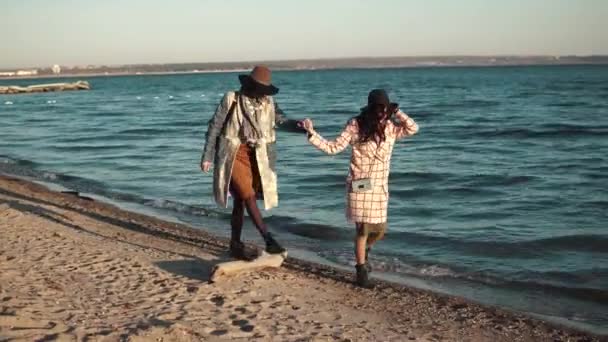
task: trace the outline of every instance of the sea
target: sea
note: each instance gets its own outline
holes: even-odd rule
[[[386,238],[375,246],[370,255],[375,277],[530,314],[548,320],[602,334],[608,334],[608,66],[518,66],[276,71],[272,80],[281,89],[275,99],[291,119],[311,118],[322,135],[333,139],[366,102],[369,90],[382,87],[421,126],[418,134],[395,145],[390,176],[389,227]],[[207,125],[225,91],[239,89],[237,73],[198,73],[194,74],[81,77],[93,86],[89,91],[0,96],[0,171],[83,193],[133,210],[183,223],[222,236],[229,236],[230,209],[217,208],[212,196],[212,175],[200,173],[199,163]],[[345,221],[345,182],[351,150],[330,157],[311,147],[303,134],[279,131],[277,145],[280,207],[264,213],[269,227],[294,256],[353,271],[353,226]],[[0,85],[74,81],[75,79],[1,80]],[[246,224],[245,239],[263,245],[250,222]]]

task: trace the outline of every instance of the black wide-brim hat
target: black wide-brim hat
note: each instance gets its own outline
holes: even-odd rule
[[[363,111],[365,111],[370,107],[378,105],[382,105],[388,108],[394,107],[398,107],[398,104],[391,102],[387,93],[384,89],[373,89],[368,95],[368,104],[360,109]]]
[[[238,76],[241,84],[246,87],[250,86],[254,87],[261,93],[265,95],[274,95],[279,92],[279,88],[273,85],[271,81],[271,73],[270,69],[264,66],[255,66],[249,75],[242,74]]]

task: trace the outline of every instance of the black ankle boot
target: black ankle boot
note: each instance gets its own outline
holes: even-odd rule
[[[271,234],[271,233],[268,232],[263,235],[263,238],[266,244],[266,248],[265,251],[270,254],[279,254],[285,252],[285,249],[275,240]]]
[[[374,286],[370,281],[368,277],[368,273],[366,264],[357,264],[356,267],[356,284],[361,287],[370,289],[374,287]]]
[[[231,241],[230,244],[229,251],[232,258],[244,260],[246,259],[245,251],[245,247],[244,244],[240,241]]]

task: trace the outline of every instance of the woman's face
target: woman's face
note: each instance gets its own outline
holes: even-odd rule
[[[260,90],[256,87],[251,85],[247,85],[240,88],[243,93],[243,94],[251,98],[257,99],[261,99],[265,97],[265,96],[266,95],[259,91]]]
[[[385,120],[388,116],[387,106],[383,105],[376,105],[375,111],[377,116],[380,121]]]

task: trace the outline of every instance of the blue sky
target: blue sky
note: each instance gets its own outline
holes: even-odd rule
[[[545,54],[553,55],[576,54],[608,54],[608,0],[300,0],[171,0],[0,0],[0,68],[50,65],[54,64],[71,65],[231,61],[364,56],[383,56]]]

